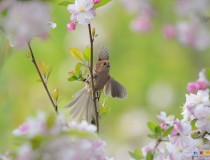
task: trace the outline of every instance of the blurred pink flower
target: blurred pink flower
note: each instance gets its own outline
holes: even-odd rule
[[[177,38],[179,42],[183,44],[188,45],[197,49],[198,50],[203,50],[207,49],[210,45],[210,34],[206,26],[201,23],[198,19],[193,19],[189,22],[179,22],[177,25]]]
[[[76,23],[75,22],[71,22],[67,24],[67,28],[68,32],[72,32],[71,31],[76,29]]]
[[[149,144],[141,149],[143,155],[145,158],[148,152],[152,152],[153,154],[155,145],[154,143],[149,143]]]
[[[94,4],[98,4],[102,1],[100,0],[93,0],[93,1]]]
[[[196,82],[192,82],[188,83],[187,89],[190,93],[194,93],[198,91],[199,90],[206,90],[209,85],[209,81],[207,79],[205,74],[205,70],[203,68],[199,73],[199,77],[197,81]]]
[[[24,123],[12,132],[16,136],[25,136],[29,138],[32,138],[38,135],[42,134],[46,134],[46,127],[47,129],[46,122],[46,115],[42,112],[38,112],[36,118],[32,117],[31,117]]]
[[[146,32],[150,31],[151,27],[151,22],[149,18],[145,17],[140,17],[136,19],[132,22],[131,27],[133,31],[140,32]]]
[[[47,160],[71,160],[69,159],[76,160],[113,160],[112,158],[108,158],[105,152],[106,143],[102,140],[95,134],[96,130],[96,126],[92,125],[85,121],[78,123],[70,121],[69,122],[65,119],[63,115],[59,115],[58,117],[51,117],[43,112],[39,112],[36,117],[31,117],[22,125],[17,129],[13,132],[19,133],[15,135],[24,137],[24,140],[21,146],[19,147],[18,152],[17,159],[24,160],[35,160],[39,158]],[[39,139],[39,145],[35,148],[32,147],[33,143],[30,139]]]
[[[167,39],[171,39],[175,37],[176,35],[176,30],[174,26],[169,24],[167,25],[165,25],[163,30],[164,32],[164,34]]]
[[[70,18],[72,21],[77,22],[80,24],[86,25],[90,23],[90,20],[96,16],[95,10],[94,8],[94,4],[92,0],[75,0],[75,4],[72,4],[68,5],[68,11],[72,14]]]
[[[189,16],[195,14],[193,15],[198,14],[199,14],[203,12],[205,12],[205,11],[209,6],[209,1],[207,0],[177,0],[176,3],[177,3],[176,6],[176,10],[179,15],[185,15]]]
[[[88,132],[95,133],[97,129],[95,125],[90,124],[86,121],[82,121],[81,123],[77,123],[73,121],[69,121],[68,123],[68,127],[71,129],[83,131]]]
[[[50,18],[50,8],[48,4],[40,2],[28,1],[30,2],[23,2],[19,1],[17,2],[13,2],[13,5],[10,6],[8,10],[8,14],[3,20],[3,30],[5,34],[10,40],[11,47],[12,46],[24,47],[28,42],[32,40],[33,37],[38,36],[45,34],[47,34],[48,30],[54,26],[55,28],[55,23],[50,23],[51,19]]]

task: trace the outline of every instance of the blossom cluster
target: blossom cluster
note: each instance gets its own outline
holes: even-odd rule
[[[14,46],[21,47],[21,48],[26,46],[28,42],[29,42],[35,37],[39,37],[43,39],[47,37],[48,33],[48,30],[56,27],[56,24],[51,22],[50,9],[50,4],[39,1],[25,1],[7,0],[3,0],[0,4],[0,11],[1,15],[0,20],[0,28],[2,28],[2,31],[5,36],[10,40],[10,45],[14,47]]]
[[[195,82],[190,82],[187,88],[192,93],[186,94],[186,101],[183,107],[182,113],[183,117],[181,120],[177,118],[173,115],[167,116],[166,112],[162,112],[156,117],[162,122],[157,125],[153,122],[149,122],[148,125],[150,129],[153,133],[147,136],[156,139],[156,143],[152,143],[142,148],[142,154],[145,159],[148,159],[148,157],[155,160],[189,160],[193,159],[193,156],[199,156],[199,151],[209,150],[210,142],[210,103],[209,94],[210,94],[208,77],[206,72],[203,68],[199,74],[199,79]],[[132,152],[132,154],[135,159],[136,155]]]
[[[45,114],[44,112],[40,112],[34,117],[29,117],[26,122],[21,125],[13,131],[13,134],[22,141],[13,159],[16,160],[35,160],[39,159],[48,160],[62,160],[77,159],[106,160],[113,160],[112,158],[108,158],[105,153],[105,149],[106,143],[99,138],[96,134],[96,126],[89,124],[85,121],[78,123],[70,121],[65,120],[65,118],[61,116],[55,118],[54,116]],[[12,154],[10,155],[0,155],[0,157],[4,157],[7,160],[12,159]]]
[[[168,21],[163,23],[163,32],[166,38],[169,39],[176,38],[181,44],[195,48],[200,51],[204,50],[209,48],[210,42],[210,31],[208,25],[209,18],[206,14],[210,8],[210,2],[207,0],[176,0],[167,8],[171,8],[170,15],[176,16],[176,20],[172,19]],[[152,28],[152,22],[155,18],[154,15],[162,14],[163,11],[158,9],[151,1],[145,0],[122,0],[125,7],[128,11],[134,13],[136,17],[131,24],[132,29],[137,32],[149,32]],[[164,14],[169,14],[168,12]],[[158,17],[160,16],[155,16]]]
[[[67,7],[68,10],[71,14],[70,18],[71,22],[67,24],[67,28],[69,32],[76,29],[76,23],[83,24],[81,25],[86,25],[90,23],[90,20],[96,16],[96,14],[95,10],[94,5],[100,3],[100,0],[75,0],[75,4],[69,4]]]

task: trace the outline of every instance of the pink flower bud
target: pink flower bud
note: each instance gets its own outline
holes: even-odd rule
[[[168,129],[167,128],[166,124],[162,122],[160,125],[160,127],[164,130]]]
[[[101,0],[93,0],[94,5],[95,4],[99,4]]]
[[[71,22],[67,24],[67,28],[68,32],[72,32],[71,31],[76,29],[76,23],[75,22]]]
[[[188,84],[187,88],[188,92],[193,93],[195,93],[199,88],[197,83],[195,82],[192,82],[188,83]]]
[[[166,25],[163,30],[164,32],[164,34],[167,39],[171,39],[175,37],[176,33],[176,31],[174,27],[175,26],[170,25]]]
[[[203,81],[197,81],[196,83],[198,87],[198,89],[203,90],[205,90],[206,89],[208,85],[207,82]]]

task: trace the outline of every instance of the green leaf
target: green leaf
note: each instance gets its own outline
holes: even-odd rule
[[[152,160],[153,156],[153,153],[152,152],[148,152],[146,156],[146,160]]]
[[[85,62],[85,61],[84,57],[82,53],[79,49],[75,48],[71,48],[69,51],[73,58],[74,57],[76,59],[78,59],[84,62]]]
[[[150,130],[153,132],[155,131],[156,124],[154,122],[150,121],[147,123],[147,124]]]
[[[87,46],[84,52],[84,59],[88,62],[90,62],[91,56],[91,50],[89,46]]]
[[[160,135],[162,133],[162,129],[159,125],[157,126],[156,126],[154,131],[155,131],[156,134]]]
[[[191,121],[191,124],[192,130],[196,130],[197,128],[195,125],[195,124],[197,120],[198,119],[193,119],[195,120]]]
[[[112,1],[110,0],[101,0],[99,4],[95,4],[95,8],[99,8],[99,7],[103,6],[108,3]]]
[[[108,105],[107,106],[105,102],[104,104],[102,104],[99,110],[100,117],[101,116],[103,117],[112,110],[111,109]]]
[[[78,76],[78,79],[81,79],[82,77],[82,67],[81,63],[77,63],[79,64],[76,64],[74,74],[77,78]]]
[[[147,135],[149,138],[153,139],[157,139],[158,137],[158,135],[156,134],[151,134]]]
[[[139,149],[135,149],[135,151],[133,152],[129,152],[130,156],[136,160],[141,160],[143,157],[141,151]]]
[[[70,81],[70,82],[78,80],[78,77],[73,76],[69,78],[68,77],[68,81]]]
[[[163,136],[165,137],[169,135],[172,131],[174,127],[172,127],[174,126],[170,127],[166,130],[164,131]]]
[[[46,137],[40,135],[40,136],[33,137],[31,140],[32,148],[35,150],[39,148],[42,143],[46,140]]]
[[[58,88],[54,89],[54,90],[52,94],[53,98],[55,101],[55,102],[59,102],[58,101],[60,97],[60,92]]]
[[[58,4],[59,5],[67,7],[69,4],[74,4],[75,3],[74,0],[70,0],[68,1],[63,1]]]

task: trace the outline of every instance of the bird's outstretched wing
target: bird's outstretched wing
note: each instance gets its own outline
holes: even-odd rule
[[[127,96],[127,92],[125,88],[126,87],[124,87],[117,81],[111,77],[110,78],[106,84],[105,84],[104,88],[104,92],[106,96],[110,96],[114,98],[116,97],[122,99],[126,98]]]
[[[108,49],[107,49],[104,47],[102,47],[99,52],[99,56],[98,61],[107,60],[109,60],[109,53]]]

